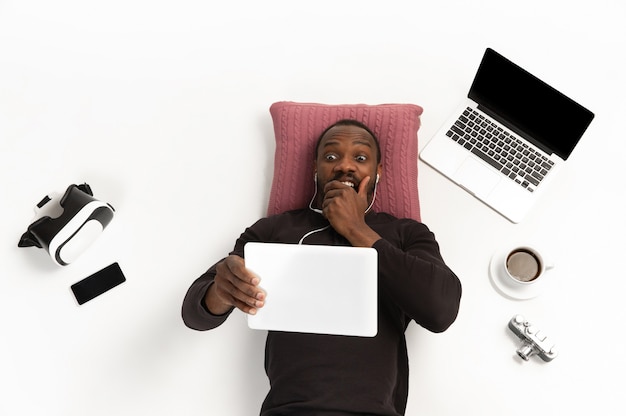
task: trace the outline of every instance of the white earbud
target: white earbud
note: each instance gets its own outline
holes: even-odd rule
[[[378,173],[376,176],[376,183],[377,185],[380,179],[380,175]]]

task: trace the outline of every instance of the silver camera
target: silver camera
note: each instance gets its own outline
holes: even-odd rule
[[[511,319],[508,325],[512,332],[516,334],[522,341],[522,345],[518,348],[516,352],[523,360],[528,361],[532,355],[538,354],[545,362],[553,360],[557,355],[557,350],[554,343],[540,330],[526,320],[523,316],[518,314]]]

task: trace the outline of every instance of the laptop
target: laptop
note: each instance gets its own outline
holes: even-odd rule
[[[420,153],[422,160],[515,224],[521,222],[537,199],[570,155],[594,117],[593,113],[492,49],[487,48],[477,71],[466,100],[451,116]]]
[[[375,249],[345,246],[331,246],[249,242],[244,246],[245,266],[261,278],[260,287],[266,291],[265,305],[257,311],[257,315],[248,315],[248,326],[253,329],[319,334],[372,337],[377,333],[378,292],[377,281],[377,253]]]

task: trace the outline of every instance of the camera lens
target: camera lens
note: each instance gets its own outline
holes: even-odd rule
[[[535,352],[534,346],[530,342],[524,341],[521,347],[516,351],[519,356],[526,361],[530,360],[529,359]]]

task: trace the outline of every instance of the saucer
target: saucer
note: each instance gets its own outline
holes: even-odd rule
[[[505,260],[505,256],[510,252],[512,248],[497,251],[491,258],[489,268],[489,273],[490,279],[499,293],[507,297],[519,300],[526,300],[534,298],[538,296],[547,289],[552,278],[550,270],[545,271],[546,275],[541,277],[541,279],[530,284],[515,284],[506,276],[502,266]]]

